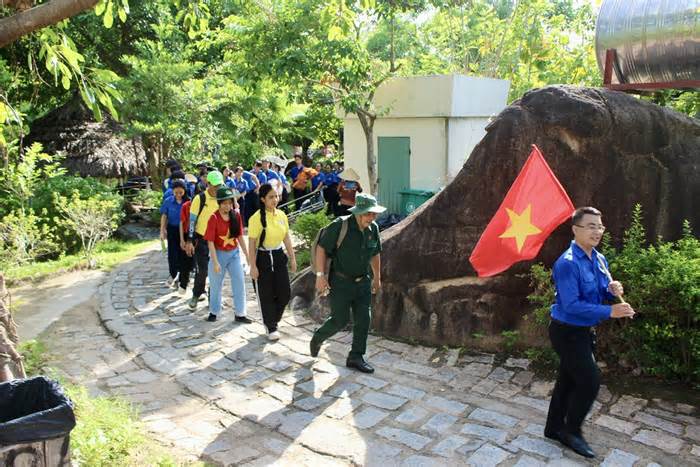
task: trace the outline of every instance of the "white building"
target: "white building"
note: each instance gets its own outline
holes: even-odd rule
[[[510,85],[509,81],[454,74],[400,78],[393,79],[383,84],[376,92],[374,103],[380,114],[374,124],[375,150],[378,160],[379,200],[394,212],[402,212],[400,192],[406,190],[425,190],[436,192],[455,177],[476,145],[483,138],[488,121],[505,108]],[[361,184],[368,188],[365,135],[355,114],[345,114],[341,109],[339,116],[344,119],[344,151],[345,167],[355,169],[361,177]]]

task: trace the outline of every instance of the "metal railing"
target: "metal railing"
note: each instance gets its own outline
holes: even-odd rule
[[[326,208],[326,202],[321,189],[316,191],[313,191],[301,197],[278,206],[279,210],[280,209],[294,205],[300,200],[303,200],[300,209],[290,212],[287,216],[289,221],[292,222],[297,218],[304,214],[318,212]]]

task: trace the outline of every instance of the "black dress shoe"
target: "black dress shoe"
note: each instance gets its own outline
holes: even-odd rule
[[[557,441],[560,441],[559,434],[559,432],[555,431],[551,431],[545,430],[544,432],[544,436],[549,439]]]
[[[568,447],[578,454],[587,458],[595,458],[595,454],[594,452],[582,436],[578,435],[575,435],[563,432],[559,432],[558,435],[561,443]]]
[[[211,322],[215,322],[217,320],[217,316],[213,314],[210,313],[207,318],[207,321]]]
[[[317,357],[319,353],[321,347],[321,343],[316,342],[312,339],[310,342],[310,355],[313,357]]]
[[[245,324],[249,324],[253,322],[253,321],[246,316],[236,316],[235,319],[236,322],[244,323]]]
[[[359,358],[349,359],[345,362],[347,367],[356,369],[364,373],[374,373],[374,368],[370,365],[362,358]]]

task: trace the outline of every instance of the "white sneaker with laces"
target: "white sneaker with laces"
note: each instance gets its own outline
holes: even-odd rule
[[[280,335],[278,331],[274,331],[268,334],[268,339],[271,341],[277,341],[280,339]]]

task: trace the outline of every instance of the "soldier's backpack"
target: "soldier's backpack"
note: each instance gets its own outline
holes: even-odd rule
[[[324,234],[328,227],[328,226],[320,229],[311,246],[311,268],[314,273],[319,272],[318,266],[316,263],[316,254],[320,238]],[[346,236],[348,228],[348,221],[351,216],[343,216],[340,230],[338,238],[336,242],[336,250],[340,247]],[[330,271],[331,258],[327,258],[327,259],[324,271],[327,275]]]

